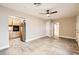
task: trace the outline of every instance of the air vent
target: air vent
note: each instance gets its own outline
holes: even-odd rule
[[[40,6],[42,4],[40,3],[34,3],[35,6]]]

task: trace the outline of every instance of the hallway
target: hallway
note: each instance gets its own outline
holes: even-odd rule
[[[10,48],[6,49],[2,51],[0,51],[0,54],[3,55],[78,55],[79,53],[79,47],[78,49],[77,44],[75,40],[69,39],[62,39],[64,38],[55,39],[51,37],[52,38],[47,37],[43,37],[45,38],[42,38],[28,42],[25,43],[20,41],[18,37],[17,41],[16,39],[12,40],[10,40]]]

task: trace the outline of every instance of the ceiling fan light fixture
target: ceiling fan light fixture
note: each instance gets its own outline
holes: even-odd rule
[[[51,15],[49,14],[45,15],[48,17]]]

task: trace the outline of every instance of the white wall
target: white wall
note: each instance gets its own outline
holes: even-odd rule
[[[53,22],[50,20],[46,22],[46,36],[51,37],[53,36]]]
[[[7,17],[3,17],[1,18],[0,19],[0,49],[8,48],[9,47],[9,43],[8,34],[8,27],[7,23],[8,25]],[[5,21],[4,22],[4,20],[5,20]]]
[[[50,38],[50,21],[47,21],[46,24],[46,36],[49,36]]]
[[[5,17],[12,16],[19,16],[27,18],[26,19],[26,41],[29,41],[40,37],[45,36],[46,32],[46,30],[45,26],[46,28],[45,23],[47,23],[43,20],[39,18],[34,17],[21,12],[15,11],[11,9],[0,6],[0,29],[1,27],[0,32],[0,49],[5,48],[6,48],[6,45],[8,48],[9,44],[8,45],[9,41],[7,40],[9,40],[8,31],[8,18]]]
[[[54,35],[54,24],[52,20],[51,23],[51,27],[50,25],[51,31],[50,31],[52,38]]]
[[[71,38],[76,39],[76,16],[73,17],[63,18],[62,19],[54,20],[54,22],[59,22],[59,35],[60,37]]]
[[[34,18],[31,17],[27,19],[29,20],[26,21],[26,27],[27,31],[26,29],[26,35],[27,41],[33,40],[38,38],[46,36],[46,25],[45,21],[38,19],[38,20]]]

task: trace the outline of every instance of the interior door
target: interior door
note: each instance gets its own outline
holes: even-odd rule
[[[57,23],[54,23],[54,38],[56,38],[56,40],[59,36],[59,22],[55,22]]]

